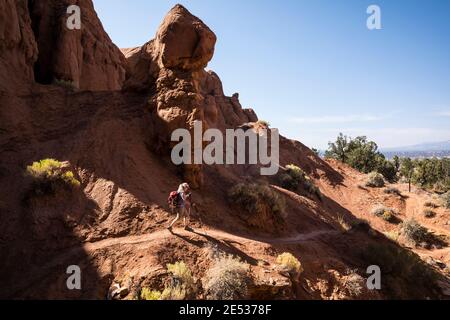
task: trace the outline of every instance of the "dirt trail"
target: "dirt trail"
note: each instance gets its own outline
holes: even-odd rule
[[[234,235],[219,230],[207,229],[203,229],[192,232],[186,231],[183,229],[176,229],[171,233],[165,229],[151,233],[137,236],[128,236],[117,238],[112,238],[90,243],[86,243],[82,246],[69,249],[65,252],[56,256],[46,264],[33,271],[34,276],[33,283],[45,278],[54,268],[63,265],[68,265],[68,261],[75,259],[78,254],[87,253],[91,254],[99,250],[110,249],[120,246],[143,244],[150,246],[153,242],[171,238],[172,237],[181,236],[185,237],[189,236],[212,237],[218,240],[230,240],[243,243],[254,242],[261,242],[271,244],[295,244],[314,240],[321,236],[336,236],[342,233],[335,230],[325,230],[299,234],[290,237],[278,238],[264,238],[258,237],[252,238]],[[11,292],[18,292],[33,284],[28,281],[22,283],[18,283],[15,288],[11,288]]]
[[[309,233],[299,234],[291,237],[279,238],[265,238],[259,237],[251,238],[234,235],[218,230],[201,230],[201,232],[190,233],[181,229],[176,229],[174,233],[176,235],[180,235],[184,236],[195,235],[201,236],[214,237],[220,240],[231,240],[245,242],[262,242],[272,244],[292,244],[314,240],[318,237],[326,235],[337,235],[341,233],[339,231],[331,230],[314,231]],[[161,230],[153,233],[137,236],[129,236],[120,238],[108,239],[91,243],[84,244],[84,251],[91,252],[116,246],[123,245],[141,244],[142,243],[165,239],[172,236],[168,230]]]

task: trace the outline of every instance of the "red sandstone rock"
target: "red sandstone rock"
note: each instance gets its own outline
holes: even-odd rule
[[[0,91],[21,91],[33,82],[33,65],[37,58],[37,46],[31,26],[31,21],[28,12],[28,6],[27,1],[5,0],[0,0]]]
[[[35,76],[38,81],[45,84],[60,80],[68,81],[76,88],[93,91],[112,90],[120,90],[125,79],[125,58],[118,48],[114,45],[105,31],[95,11],[91,0],[40,0],[33,1],[30,10],[39,49],[39,57],[37,63]],[[79,5],[81,12],[81,30],[68,30],[67,25],[67,20],[69,16],[66,9],[73,4]]]

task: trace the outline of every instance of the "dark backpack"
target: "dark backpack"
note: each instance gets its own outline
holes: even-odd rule
[[[178,206],[179,196],[178,192],[176,191],[174,191],[170,193],[168,199],[168,203],[169,207],[174,208]]]

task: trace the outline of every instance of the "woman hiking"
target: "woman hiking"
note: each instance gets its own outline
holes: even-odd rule
[[[171,204],[171,209],[176,211],[177,214],[175,219],[173,220],[168,228],[169,231],[171,231],[175,223],[182,217],[185,230],[193,230],[189,226],[190,213],[192,204],[191,199],[191,194],[190,187],[188,183],[184,183],[179,186],[177,193],[175,204]]]

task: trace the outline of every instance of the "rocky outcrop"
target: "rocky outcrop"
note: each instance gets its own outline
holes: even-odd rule
[[[125,78],[125,58],[118,48],[114,45],[105,31],[95,11],[91,0],[40,0],[30,2],[30,9],[33,27],[39,50],[39,56],[35,68],[35,78],[39,83],[47,84],[57,81],[69,82],[72,86],[81,90],[99,91],[106,90],[120,90]],[[81,30],[71,30],[67,28],[67,21],[70,15],[66,9],[73,4],[80,6]]]
[[[0,0],[0,91],[17,92],[30,87],[33,83],[50,84],[59,82],[77,89],[90,91],[121,90],[126,74],[125,68],[126,64],[125,57],[109,38],[96,14],[91,0],[32,0],[28,1]],[[67,20],[72,15],[67,13],[67,8],[74,3],[80,7],[81,28],[72,30],[67,28]]]
[[[213,57],[216,40],[215,34],[198,18],[192,15],[187,9],[180,5],[176,5],[168,14],[159,28],[155,39],[150,41],[140,48],[123,49],[128,61],[128,74],[125,88],[129,90],[149,91],[153,94],[150,103],[158,135],[155,142],[156,149],[163,152],[171,149],[170,136],[175,129],[183,128],[193,130],[194,122],[200,120],[203,124],[203,129],[216,128],[223,130],[232,127],[236,127],[246,122],[257,121],[256,114],[251,110],[243,110],[236,93],[233,97],[225,97],[220,79],[214,72],[204,70],[208,63]],[[184,168],[184,177],[195,187],[201,186],[202,180],[200,166],[191,165]]]
[[[28,11],[28,5],[27,1],[6,0],[0,0],[0,91],[15,92],[20,91],[33,81],[33,66],[37,58],[38,51],[31,26],[31,22]]]

